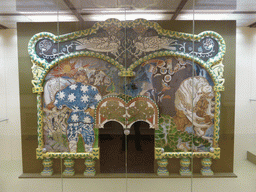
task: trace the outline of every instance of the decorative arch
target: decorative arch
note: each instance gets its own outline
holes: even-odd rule
[[[158,129],[158,121],[159,113],[157,105],[150,99],[146,97],[140,96],[136,97],[132,99],[127,102],[121,98],[113,96],[103,98],[96,108],[95,123],[95,128],[104,128],[104,124],[110,121],[114,121],[118,122],[126,129],[130,129],[133,124],[138,121],[144,121],[148,123],[150,127],[154,129]]]
[[[96,109],[95,116],[95,128],[104,128],[104,124],[110,121],[115,121],[119,123],[124,127],[125,127],[125,117],[126,113],[125,112],[126,102],[122,99],[118,97],[110,96],[112,97],[107,97],[101,100]]]
[[[127,123],[127,128],[130,129],[133,124],[134,123],[138,121],[144,121],[148,123],[150,127],[150,128],[157,129],[158,129],[158,123],[159,111],[157,106],[154,101],[146,97],[139,96],[134,98],[127,103],[127,116],[128,114]]]

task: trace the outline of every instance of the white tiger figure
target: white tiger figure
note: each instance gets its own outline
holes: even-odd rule
[[[184,80],[175,94],[175,106],[177,113],[182,111],[187,118],[194,126],[194,130],[196,135],[204,138],[204,136],[208,128],[212,126],[213,122],[212,120],[214,117],[214,101],[212,100],[214,97],[214,92],[208,81],[203,77],[198,76],[194,77],[190,77]],[[184,129],[183,125],[184,126],[188,125],[188,123],[179,123],[183,126],[181,128],[177,124],[178,129]],[[179,122],[182,120],[178,120]]]

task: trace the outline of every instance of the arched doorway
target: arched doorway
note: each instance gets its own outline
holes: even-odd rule
[[[95,128],[99,130],[100,163],[100,172],[103,173],[154,173],[154,137],[155,129],[158,129],[158,109],[155,103],[150,99],[142,96],[131,99],[127,102],[121,98],[115,96],[111,96],[103,99],[98,105],[96,111]],[[124,135],[125,132],[127,136]]]
[[[99,136],[100,158],[100,172],[103,173],[125,173],[125,151],[122,147],[122,144],[125,137],[124,135],[123,126],[119,123],[114,121],[110,121],[104,124],[104,128],[99,129]]]
[[[128,173],[154,173],[154,134],[155,130],[150,128],[148,123],[141,121],[136,122],[131,126],[129,135],[125,136],[123,126],[117,122],[113,121],[108,121],[110,122],[105,123],[103,129],[99,129],[99,136],[100,158],[100,173],[125,173],[126,169]],[[125,166],[127,160],[127,169]]]
[[[127,172],[130,173],[154,173],[154,134],[155,130],[149,127],[149,124],[143,121],[137,121],[132,125],[130,129],[130,133],[127,137]]]

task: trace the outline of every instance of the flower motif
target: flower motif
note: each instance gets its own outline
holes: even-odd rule
[[[60,91],[58,97],[59,99],[63,100],[65,97],[65,93],[62,91]]]
[[[100,101],[102,97],[100,96],[102,95],[99,94],[95,95],[95,99],[98,101]]]
[[[83,120],[84,123],[91,123],[91,118],[87,117],[86,116]]]
[[[72,93],[68,95],[68,101],[70,102],[74,102],[76,98],[77,97],[73,94],[75,93]]]
[[[74,122],[78,121],[78,115],[77,114],[73,114],[71,117],[72,121]]]
[[[88,86],[84,85],[81,86],[81,91],[84,93],[88,91]]]
[[[85,103],[89,101],[89,96],[88,95],[84,95],[81,97],[81,101]]]
[[[77,86],[76,84],[72,84],[71,86],[70,84],[70,89],[72,90],[76,90]]]

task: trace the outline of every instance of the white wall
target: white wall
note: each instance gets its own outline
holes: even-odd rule
[[[1,65],[0,69],[3,70],[0,74],[1,74],[1,83],[0,91],[4,90],[5,94],[0,96],[2,100],[3,98],[6,105],[2,108],[0,110],[4,117],[8,119],[8,120],[0,123],[0,151],[3,152],[0,156],[1,160],[21,160],[21,139],[20,135],[21,131],[20,126],[20,121],[19,98],[19,92],[18,69],[17,41],[16,30],[0,30],[0,65]],[[3,86],[5,82],[6,87]]]
[[[248,100],[252,98],[256,99],[252,87],[256,89],[256,83],[252,83],[252,79],[256,80],[256,74],[254,78],[254,72],[256,72],[256,30],[247,28],[237,28],[237,47],[236,70],[236,92],[235,137],[235,158],[234,171],[238,176],[238,178],[214,178],[176,179],[86,179],[18,179],[22,172],[21,143],[20,126],[19,93],[17,49],[17,30],[0,30],[0,61],[1,69],[5,68],[7,85],[6,87],[7,103],[7,115],[8,121],[0,123],[0,191],[3,192],[25,192],[66,191],[75,191],[114,192],[131,191],[135,192],[148,191],[188,192],[192,190],[198,192],[206,192],[204,191],[215,192],[229,191],[236,192],[256,192],[256,166],[246,160],[246,151],[256,152],[256,131],[255,127],[256,121],[256,102],[251,102]],[[2,71],[0,80],[5,78],[4,74]],[[4,88],[1,84],[0,91]]]

